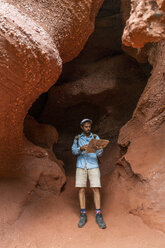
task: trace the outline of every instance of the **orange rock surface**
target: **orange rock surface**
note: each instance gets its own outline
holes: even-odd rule
[[[0,144],[0,175],[11,175],[12,173],[17,173],[22,166],[17,159],[24,154],[36,154],[37,148],[44,156],[44,151],[39,148],[35,147],[26,140],[23,134],[23,123],[26,115],[33,102],[37,99],[39,95],[48,90],[56,81],[61,73],[62,63],[66,62],[74,58],[81,51],[89,36],[94,31],[94,23],[95,17],[103,1],[101,0],[94,1],[84,0],[78,3],[74,1],[45,1],[40,2],[34,1],[6,1],[2,0],[0,6],[0,47],[1,51],[0,58],[0,83],[1,87],[0,96],[0,119],[1,123],[0,134],[1,139]]]
[[[164,168],[165,158],[164,156],[165,152],[165,91],[164,77],[165,73],[164,69],[165,43],[163,40],[165,36],[165,22],[163,8],[163,1],[136,1],[132,1],[130,16],[126,23],[122,39],[124,44],[136,48],[141,47],[148,61],[153,67],[151,75],[145,88],[134,111],[131,119],[121,128],[118,140],[118,143],[127,150],[121,159],[117,162],[116,175],[121,175],[122,179],[119,184],[122,190],[123,199],[127,199],[126,209],[127,207],[131,213],[139,216],[150,226],[165,232],[165,217],[164,206],[165,202],[163,196],[165,191],[165,187],[164,183],[165,179],[165,172]],[[149,42],[159,42],[157,43],[152,43],[143,50],[143,46]]]
[[[131,3],[131,9],[130,16],[126,23],[123,34],[122,38],[122,42],[127,46],[131,46],[135,48],[141,48],[146,44],[149,42],[158,42],[165,38],[165,14],[161,7],[163,6],[163,1],[158,1],[159,7],[156,2],[157,1],[152,0],[153,1],[147,0],[142,0],[138,1],[134,0]]]

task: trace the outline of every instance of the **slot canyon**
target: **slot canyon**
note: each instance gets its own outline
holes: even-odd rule
[[[0,248],[73,248],[77,247],[110,248],[164,248],[165,244],[165,56],[165,0],[38,0],[0,0],[0,200]],[[86,191],[86,200],[88,221],[82,229],[77,227],[80,209],[78,197],[78,191],[75,187],[76,158],[71,149],[75,135],[81,134],[80,121],[85,118],[93,119],[92,132],[110,141],[100,158],[102,211],[107,227],[104,231],[98,228],[95,218],[95,209],[92,190],[88,187]]]

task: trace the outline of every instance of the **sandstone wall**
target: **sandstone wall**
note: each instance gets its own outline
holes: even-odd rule
[[[45,158],[45,163],[49,164],[49,160],[45,151],[26,140],[23,134],[23,125],[24,119],[29,109],[38,96],[49,89],[57,81],[62,69],[62,64],[74,58],[81,51],[89,36],[93,32],[95,17],[103,1],[102,0],[94,1],[83,0],[78,3],[74,1],[39,1],[6,1],[0,0],[0,47],[1,51],[0,56],[0,119],[1,123],[0,136],[0,175],[4,175],[8,176],[13,173],[17,175],[23,165],[28,164],[27,158],[22,160],[23,156],[27,154]]]
[[[165,1],[146,0],[142,0],[138,1],[134,0],[131,3],[131,9],[130,16],[126,23],[126,25],[124,29],[122,40],[125,45],[130,46],[137,48],[141,48],[142,47],[149,42],[156,42],[160,41],[165,38],[165,24],[164,26],[165,18],[165,14],[163,10],[163,2]]]
[[[164,208],[165,202],[164,198],[165,188],[165,171],[164,167],[165,159],[165,96],[165,76],[164,65],[165,47],[164,36],[164,12],[162,12],[163,7],[158,0],[159,7],[155,1],[139,1],[132,1],[130,16],[126,24],[123,35],[123,43],[128,46],[130,45],[134,47],[142,47],[148,42],[159,42],[156,44],[152,43],[146,53],[147,59],[153,67],[152,73],[135,109],[131,119],[121,128],[118,140],[119,145],[127,150],[121,159],[117,162],[116,175],[115,175],[118,179],[119,192],[117,192],[123,196],[123,205],[133,214],[140,216],[144,222],[151,226],[160,230],[165,231],[165,213]]]

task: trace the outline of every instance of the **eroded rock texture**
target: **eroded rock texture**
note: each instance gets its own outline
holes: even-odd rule
[[[164,95],[165,91],[164,84],[164,60],[165,44],[163,41],[156,49],[157,54],[155,64],[152,74],[135,110],[131,119],[120,131],[118,142],[123,147],[127,147],[128,150],[119,163],[119,165],[123,165],[124,170],[128,164],[131,166],[134,176],[137,175],[136,180],[131,183],[131,178],[126,182],[122,182],[126,185],[126,188],[130,187],[130,191],[127,191],[128,203],[131,213],[139,215],[148,224],[161,230],[165,231],[165,227],[164,225],[165,221],[164,216],[165,216],[164,207],[165,202],[164,198],[165,186],[164,182],[165,182],[164,156],[165,152],[165,100]]]
[[[148,61],[148,51],[151,46],[151,43],[147,44],[143,47],[141,48],[137,48],[130,46],[128,46],[123,43],[122,42],[122,47],[123,51],[124,51],[131,56],[135,58],[138,62],[143,63],[147,63]],[[125,27],[128,19],[129,19],[131,8],[131,1],[129,0],[121,0],[121,4],[120,9],[122,18],[123,30]]]
[[[165,162],[164,156],[165,152],[165,99],[164,68],[165,42],[160,40],[164,39],[164,12],[160,11],[155,1],[132,1],[132,7],[129,19],[126,25],[123,36],[123,41],[126,45],[130,45],[134,47],[141,47],[148,42],[154,41],[159,43],[155,44],[152,44],[143,50],[148,60],[153,67],[152,74],[141,96],[136,108],[133,113],[132,118],[121,128],[118,140],[118,142],[124,150],[125,153],[117,163],[114,186],[116,184],[117,179],[119,188],[118,193],[123,195],[121,197],[123,205],[133,214],[140,216],[145,223],[162,231],[165,231],[165,214],[164,210],[165,174],[164,164]],[[159,1],[159,6],[162,10],[163,6]]]
[[[49,164],[48,154],[45,150],[34,145],[26,140],[23,134],[23,125],[24,119],[31,105],[40,94],[48,90],[56,81],[61,73],[62,63],[70,60],[77,56],[92,32],[94,28],[94,20],[103,0],[93,1],[84,0],[78,3],[74,1],[23,1],[1,1],[0,3],[0,46],[1,50],[0,57],[0,82],[1,86],[0,115],[1,124],[0,135],[0,174],[10,176],[12,173],[17,174],[21,168],[28,164],[27,157],[23,159],[26,154],[31,154],[38,157],[44,157],[45,163]]]
[[[156,42],[160,41],[165,38],[165,14],[163,10],[163,2],[165,1],[146,0],[142,0],[136,1],[136,0],[131,2],[131,9],[130,16],[126,23],[126,26],[124,30],[122,39],[123,43],[127,46],[131,46],[136,48],[140,48],[142,47],[149,42]]]

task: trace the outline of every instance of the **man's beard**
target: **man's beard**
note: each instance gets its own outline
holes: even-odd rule
[[[89,133],[92,131],[88,130],[84,132],[87,134],[91,134]]]

